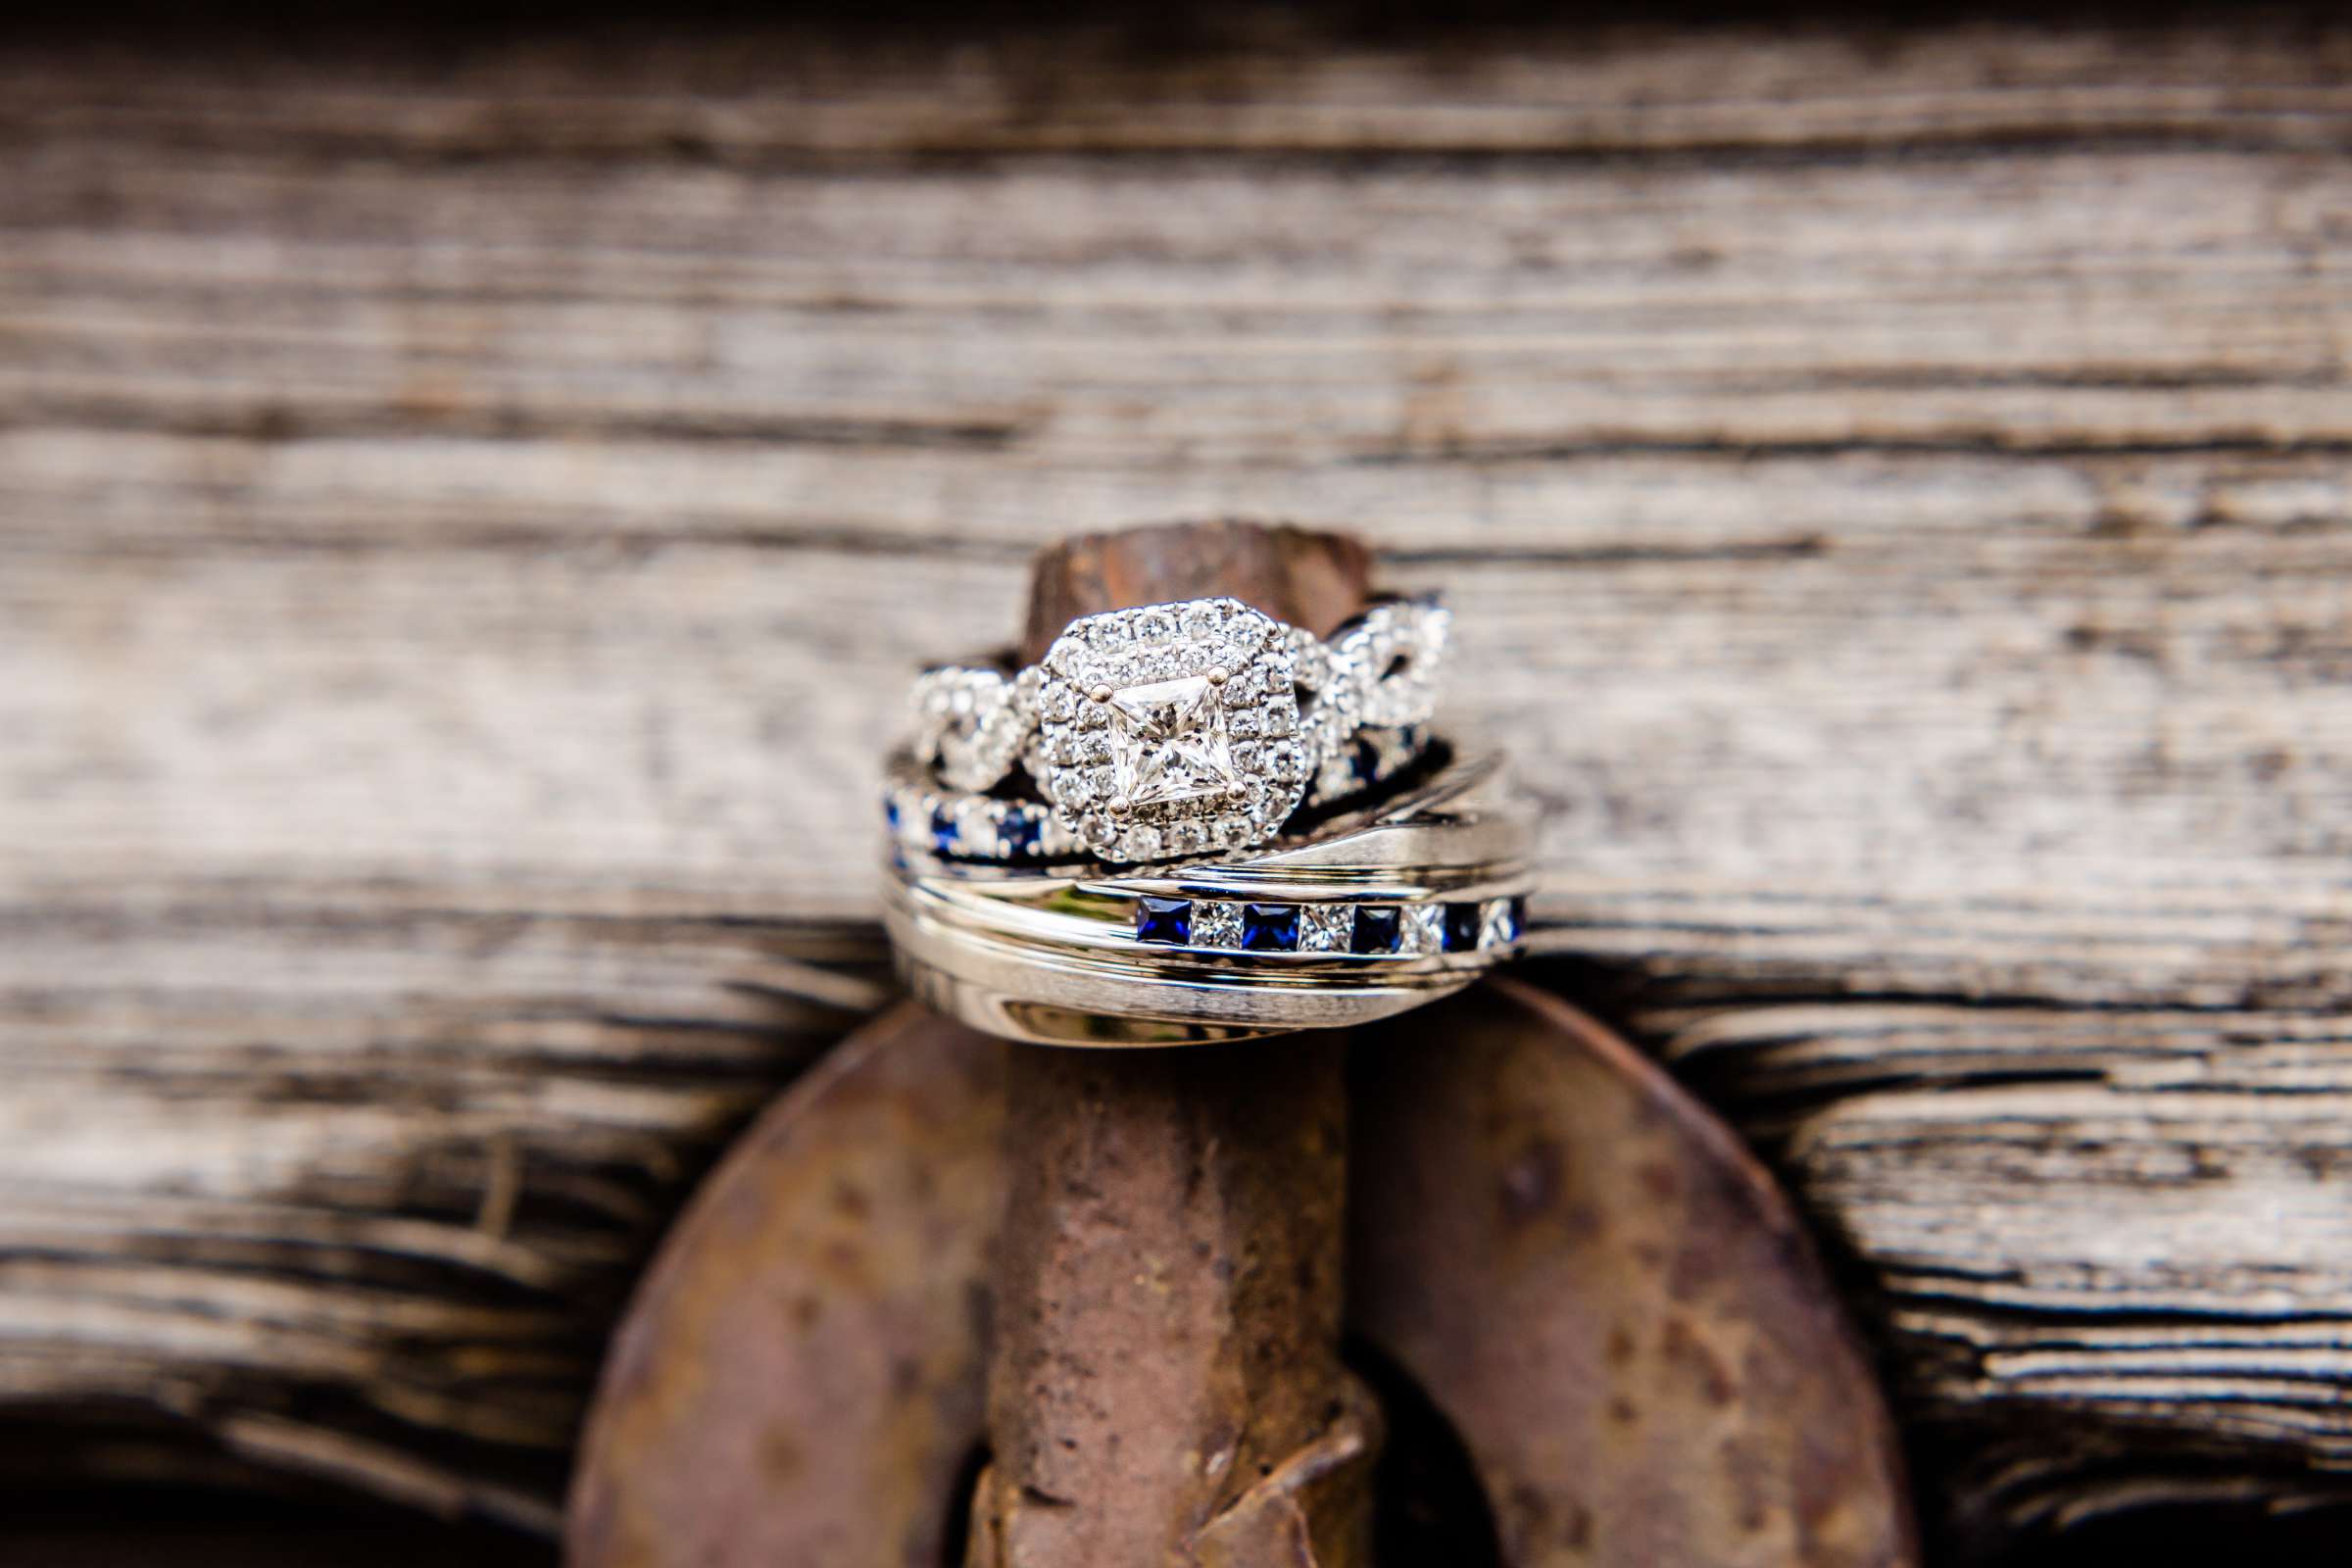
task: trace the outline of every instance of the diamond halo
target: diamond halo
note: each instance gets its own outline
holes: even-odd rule
[[[1039,702],[1042,785],[1058,820],[1104,859],[1135,860],[1206,850],[1247,848],[1271,838],[1303,797],[1311,770],[1301,753],[1293,648],[1281,624],[1233,599],[1211,599],[1111,612],[1076,620],[1048,651]]]

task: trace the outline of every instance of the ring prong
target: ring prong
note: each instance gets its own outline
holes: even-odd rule
[[[1221,666],[1209,668],[1205,677],[1212,686],[1221,686],[1227,683],[1230,677],[1229,672]]]
[[[1106,802],[1106,809],[1113,817],[1126,815],[1132,808],[1132,803],[1129,798],[1123,795],[1115,795]]]
[[[1105,684],[1093,687],[1088,694],[1091,701],[1101,704],[1105,704],[1111,701],[1113,694],[1112,688]]]

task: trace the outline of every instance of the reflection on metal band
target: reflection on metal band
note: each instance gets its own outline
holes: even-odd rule
[[[1455,760],[1379,807],[1326,820],[1313,833],[1220,858],[1136,869],[1089,863],[1048,868],[972,864],[894,841],[885,914],[904,973],[922,999],[996,1034],[1071,1046],[1177,1044],[1350,1024],[1399,1011],[1454,989],[1521,949],[1529,879],[1529,815],[1510,792],[1494,755]]]

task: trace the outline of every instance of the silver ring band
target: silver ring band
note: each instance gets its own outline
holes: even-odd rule
[[[1342,1027],[1403,1010],[1457,988],[1520,950],[1530,873],[1528,815],[1503,781],[1499,758],[1490,754],[1452,760],[1391,800],[1248,857],[1125,873],[1094,864],[1054,871],[967,863],[900,847],[892,853],[884,914],[902,972],[921,999],[989,1032],[1052,1045],[1145,1046],[1244,1038],[1309,1028]]]

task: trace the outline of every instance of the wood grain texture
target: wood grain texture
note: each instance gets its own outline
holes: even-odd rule
[[[1232,513],[1356,529],[1461,611],[1468,714],[1511,730],[1547,815],[1544,947],[1762,1143],[1850,1263],[1955,1508],[2015,1523],[2170,1495],[2325,1495],[2352,1445],[2352,1203],[2344,1197],[2352,818],[2351,32],[2306,14],[2169,23],[1506,31],[1412,41],[1264,21],[1140,42],[1114,26],[1011,39],[586,27],[561,37],[24,40],[0,55],[0,1394],[18,1407],[115,1398],[250,1452],[461,1507],[493,1481],[510,1514],[542,1505],[612,1298],[700,1157],[873,990],[868,790],[912,663],[1005,638],[1031,548],[1072,529]]]

